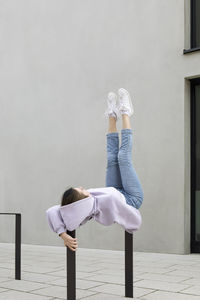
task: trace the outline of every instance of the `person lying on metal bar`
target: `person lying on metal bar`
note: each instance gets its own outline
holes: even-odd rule
[[[132,161],[133,130],[131,128],[130,117],[134,111],[130,95],[127,90],[122,88],[118,90],[119,100],[118,105],[116,93],[110,92],[107,98],[107,108],[104,115],[109,121],[108,133],[106,134],[107,140],[107,156],[106,179],[106,187],[85,189],[81,186],[68,188],[64,193],[61,200],[61,204],[49,208],[46,212],[48,221],[50,228],[60,236],[64,241],[64,245],[74,251],[78,248],[77,238],[73,238],[65,232],[72,231],[92,219],[103,225],[108,226],[114,223],[121,225],[127,232],[132,233],[140,228],[142,222],[142,218],[139,209],[143,202],[143,190],[139,179]],[[116,126],[116,121],[121,115],[123,126],[121,130],[121,145],[119,149],[119,135]]]

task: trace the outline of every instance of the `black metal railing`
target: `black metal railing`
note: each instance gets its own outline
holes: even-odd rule
[[[128,297],[133,298],[133,234],[131,234],[126,231],[125,232],[125,297]],[[76,251],[72,251],[71,249],[67,247],[66,252],[67,250],[67,258],[66,262],[67,278],[66,285],[67,283],[67,300],[76,300]],[[75,238],[76,231],[68,231],[67,229],[67,234],[68,234],[73,238]]]
[[[21,214],[19,213],[0,213],[0,215],[15,215],[15,279],[20,280],[21,280]]]

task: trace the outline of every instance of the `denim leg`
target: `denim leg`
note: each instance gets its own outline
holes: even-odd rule
[[[121,146],[118,153],[118,160],[123,188],[124,190],[121,191],[124,195],[127,201],[127,203],[137,208],[139,208],[141,205],[143,201],[143,190],[132,161],[132,154],[133,136],[132,129],[122,129],[121,132]]]
[[[121,180],[121,177],[118,162],[119,141],[119,136],[118,132],[111,132],[113,133],[109,133],[106,135],[107,139],[107,159],[106,178],[106,187],[116,187],[114,188],[119,189],[123,188]]]

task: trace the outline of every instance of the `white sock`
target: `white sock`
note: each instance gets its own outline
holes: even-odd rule
[[[124,109],[120,111],[121,114],[125,114],[129,115],[129,111],[125,109]]]
[[[117,117],[115,112],[113,112],[107,115],[112,116],[116,118]]]

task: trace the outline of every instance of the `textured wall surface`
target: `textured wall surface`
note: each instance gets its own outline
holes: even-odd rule
[[[45,209],[60,202],[61,195],[68,186],[82,186],[86,188],[105,187],[107,121],[103,117],[108,92],[123,87],[128,89],[133,97],[135,112],[131,120],[134,133],[133,161],[144,190],[144,201],[140,210],[143,218],[142,228],[134,235],[134,250],[139,251],[148,251],[172,253],[188,253],[190,238],[190,199],[189,170],[190,166],[189,141],[189,85],[186,79],[200,75],[199,52],[183,56],[183,49],[188,46],[188,26],[185,21],[184,1],[136,0],[76,0],[72,1],[38,0],[0,1],[0,47],[0,142],[0,211],[17,211],[22,213],[22,242],[30,244],[62,245],[61,239],[51,232],[46,222]],[[106,228],[92,220],[77,230],[79,247],[124,250],[124,230],[117,224]],[[13,218],[1,216],[0,223],[1,233],[0,242],[13,242]],[[120,131],[121,120],[117,126]]]

